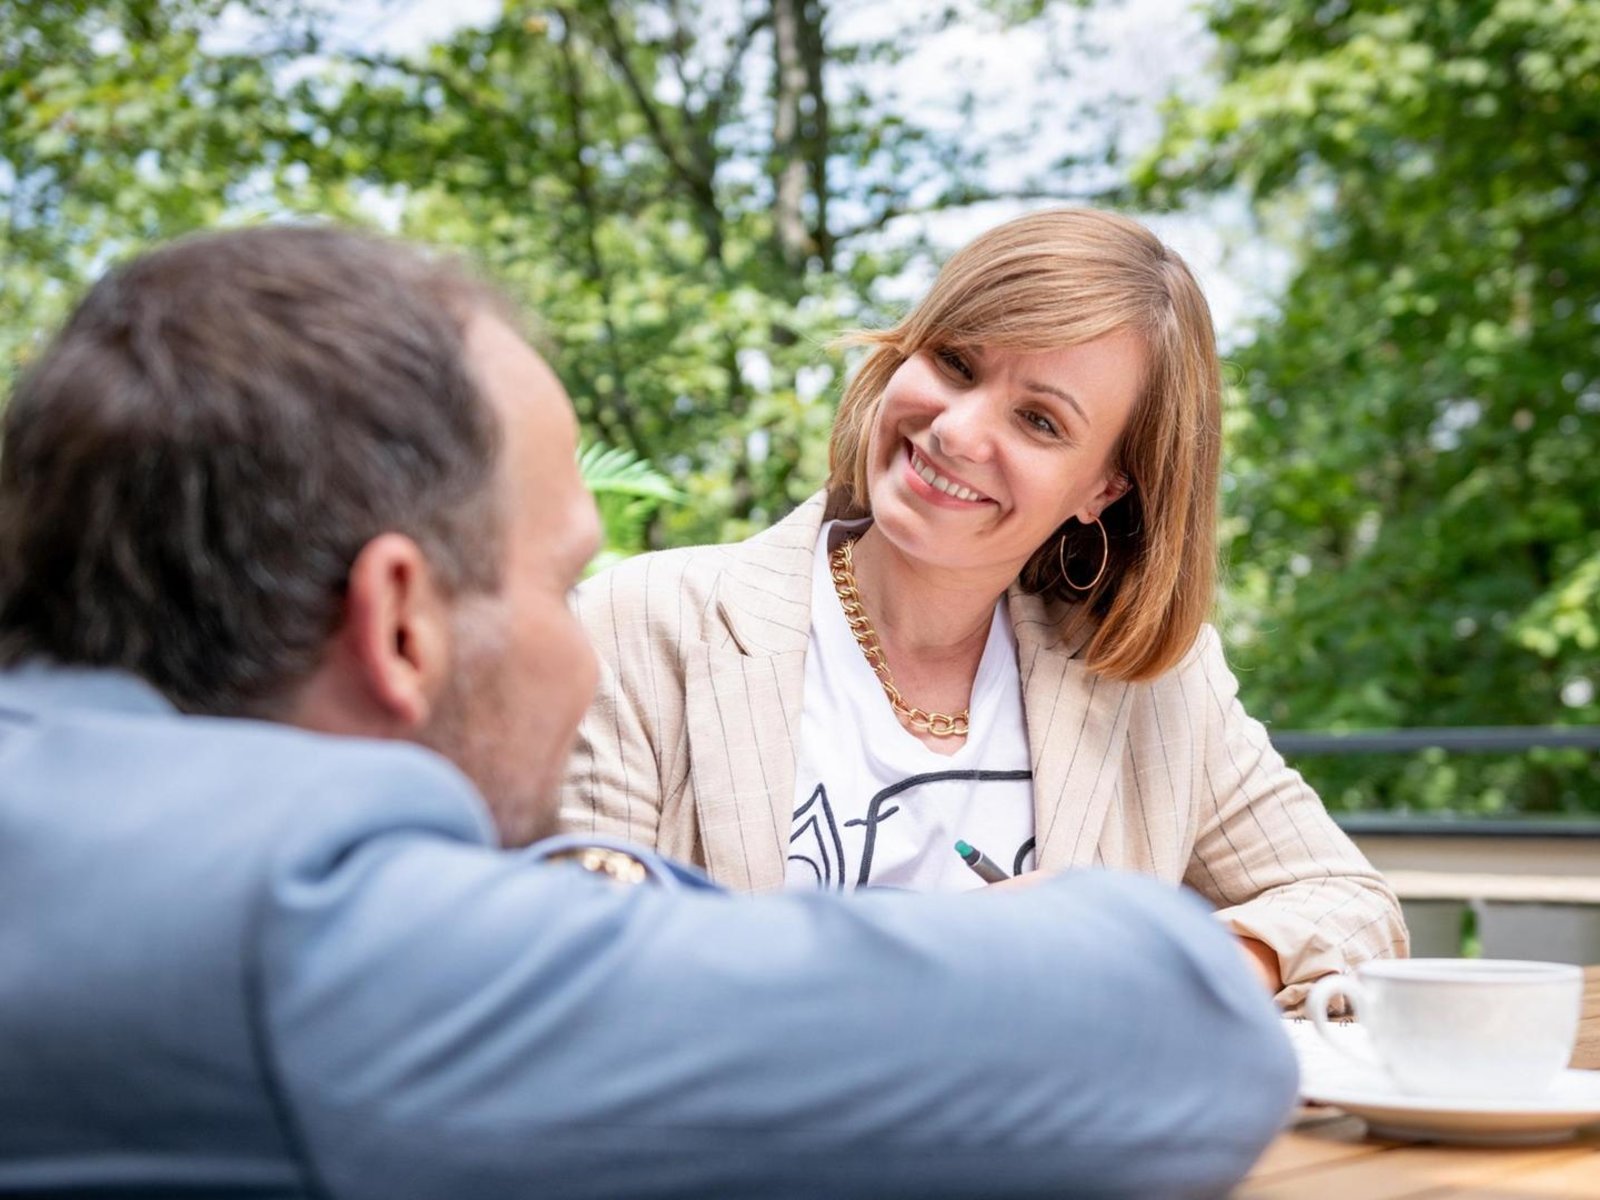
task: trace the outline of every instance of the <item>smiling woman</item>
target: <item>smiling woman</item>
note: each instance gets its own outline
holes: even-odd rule
[[[568,825],[656,844],[734,887],[975,889],[984,883],[953,844],[979,847],[1013,874],[1094,866],[1129,868],[1193,887],[1211,901],[1285,1005],[1298,1001],[1315,978],[1372,957],[1405,953],[1406,935],[1394,896],[1243,710],[1207,616],[1213,603],[1221,381],[1208,308],[1186,265],[1140,224],[1109,213],[1061,209],[1020,218],[985,234],[950,259],[927,297],[895,328],[853,337],[871,349],[839,404],[826,489],[774,528],[743,544],[649,554],[589,581],[579,607],[602,656],[601,698],[582,729],[563,804]]]

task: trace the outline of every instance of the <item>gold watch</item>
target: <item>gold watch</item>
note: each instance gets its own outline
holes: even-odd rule
[[[550,854],[545,861],[574,863],[586,871],[605,876],[618,883],[630,885],[642,884],[649,880],[649,871],[640,859],[626,851],[600,846],[578,846]]]

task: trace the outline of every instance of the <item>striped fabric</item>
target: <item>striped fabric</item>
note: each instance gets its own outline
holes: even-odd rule
[[[1405,954],[1406,934],[1393,892],[1327,814],[1316,795],[1273,749],[1263,727],[1243,712],[1215,630],[1207,625],[1184,661],[1154,682],[1127,685],[1088,672],[1075,645],[1061,643],[1047,602],[1013,589],[1007,598],[1016,634],[1034,780],[1037,862],[1044,871],[1094,865],[1130,869],[1187,885],[1206,897],[1235,932],[1257,938],[1276,950],[1286,986],[1279,1003],[1295,1004],[1314,978],[1372,957]],[[579,590],[579,611],[601,658],[600,693],[579,734],[562,800],[568,829],[624,837],[698,865],[729,887],[759,892],[782,887],[790,826],[809,619],[811,557],[825,510],[820,493],[775,527],[738,545],[675,550],[641,556],[591,580]]]

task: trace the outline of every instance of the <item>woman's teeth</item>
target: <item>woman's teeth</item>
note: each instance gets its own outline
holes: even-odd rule
[[[953,497],[970,502],[982,501],[987,498],[981,494],[954,482],[939,474],[913,449],[911,459],[913,468],[916,474],[932,487]]]

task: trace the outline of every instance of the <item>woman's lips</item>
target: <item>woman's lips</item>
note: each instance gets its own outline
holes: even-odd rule
[[[993,502],[975,489],[937,469],[923,457],[914,444],[908,440],[904,443],[905,473],[908,485],[919,496],[935,504],[960,509],[971,509]]]

